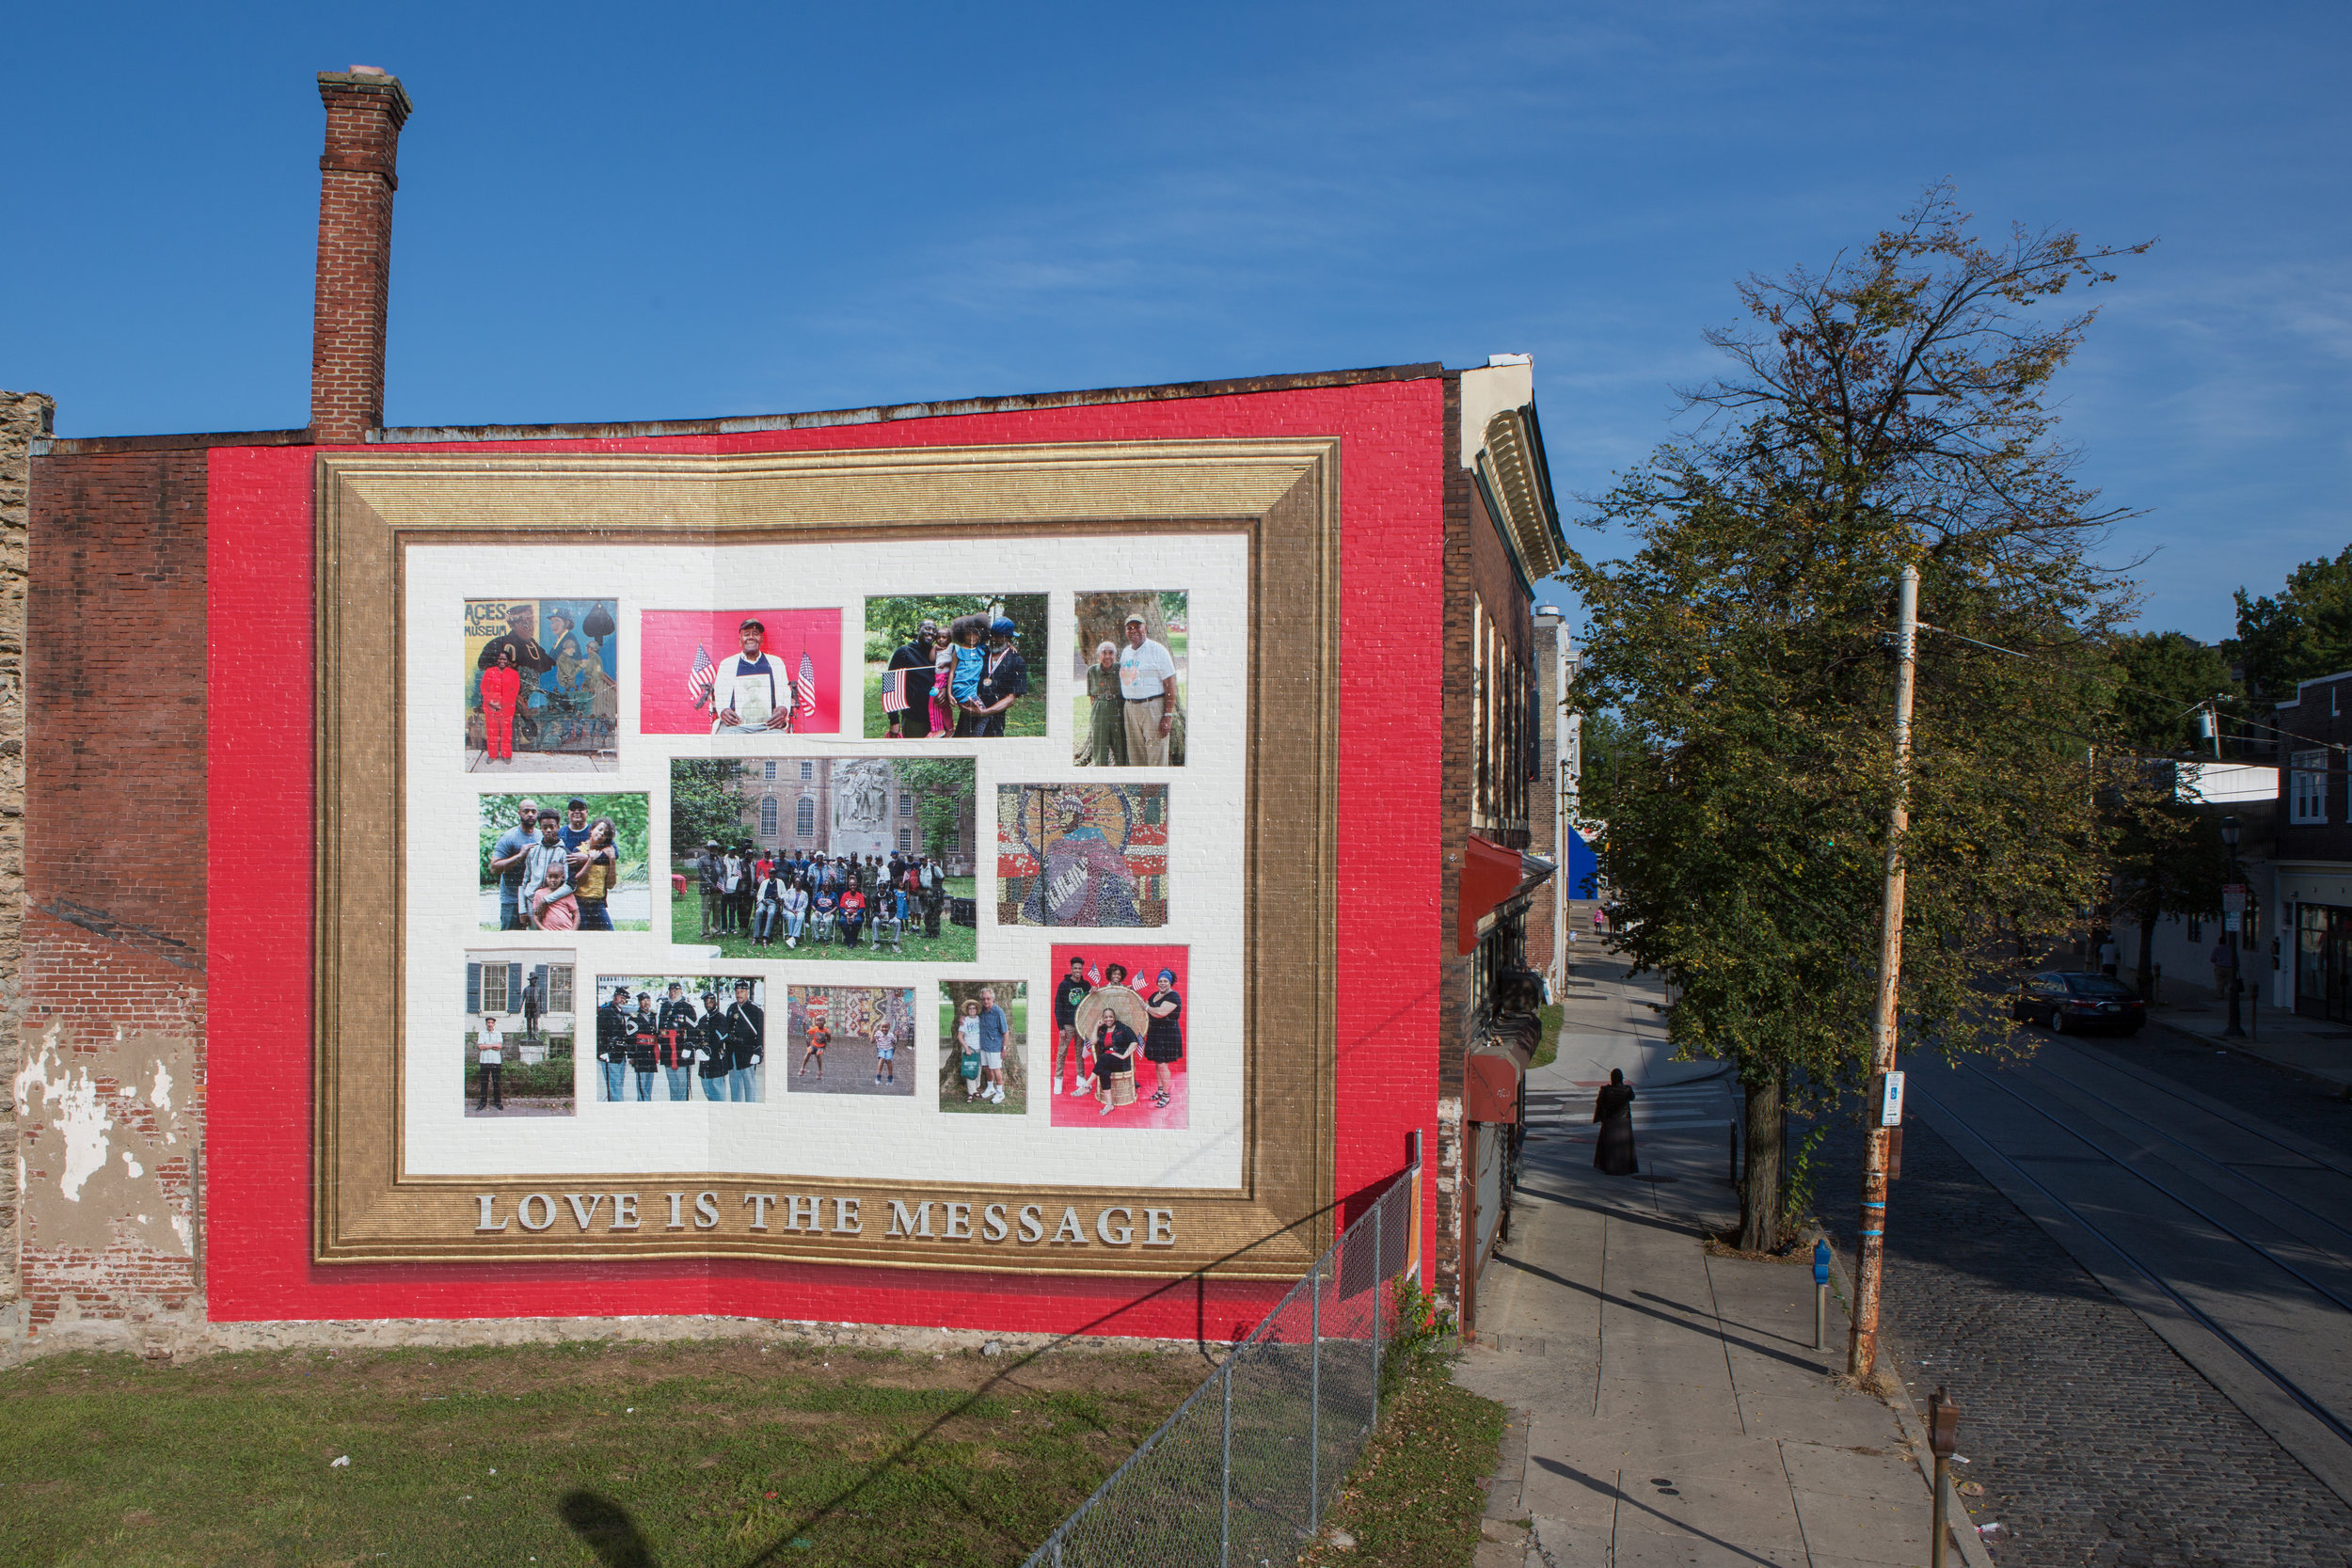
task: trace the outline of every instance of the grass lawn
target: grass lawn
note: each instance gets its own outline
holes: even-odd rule
[[[128,1356],[57,1356],[0,1371],[0,1561],[120,1568],[172,1564],[1018,1564],[1204,1374],[1191,1357],[1076,1351],[1025,1360],[818,1350],[747,1341],[698,1346],[605,1346],[244,1354],[152,1367]]]
[[[1396,1382],[1383,1404],[1379,1430],[1368,1445],[1326,1521],[1356,1537],[1356,1548],[1344,1551],[1323,1540],[1299,1561],[1303,1564],[1375,1563],[1384,1568],[1469,1568],[1478,1545],[1487,1493],[1478,1484],[1495,1473],[1506,1415],[1502,1406],[1452,1384],[1440,1357],[1422,1357]]]
[[[913,921],[900,951],[876,950],[863,944],[853,948],[841,943],[821,946],[804,940],[799,947],[787,947],[781,940],[767,946],[756,946],[748,936],[705,938],[701,933],[700,900],[681,898],[672,901],[673,922],[672,941],[681,944],[719,947],[725,958],[845,962],[872,962],[884,965],[919,961],[972,961],[977,956],[976,929],[952,924],[943,909],[940,937],[933,939],[923,936],[921,921]]]
[[[1044,736],[1047,732],[1047,719],[1044,704],[1046,685],[1043,675],[1033,667],[1029,695],[1016,700],[1007,713],[1007,738]],[[866,666],[863,738],[887,738],[887,716],[882,710],[882,680],[886,665],[870,662]]]
[[[1537,1015],[1541,1027],[1539,1044],[1530,1063],[1531,1069],[1548,1066],[1556,1059],[1560,1036],[1564,1022],[1564,1005],[1556,1003],[1538,1007]]]

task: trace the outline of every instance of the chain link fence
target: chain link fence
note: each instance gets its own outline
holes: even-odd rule
[[[1027,1568],[1272,1568],[1293,1562],[1320,1529],[1324,1513],[1377,1423],[1381,1360],[1397,1324],[1391,1280],[1413,1261],[1419,1164],[1398,1176],[1195,1392],[1030,1556]]]

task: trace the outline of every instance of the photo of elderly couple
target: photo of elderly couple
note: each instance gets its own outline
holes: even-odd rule
[[[597,976],[596,1051],[599,1100],[606,1102],[681,1102],[700,1097],[706,1101],[756,1102],[765,1099],[766,991],[764,980],[749,975],[606,975]]]
[[[648,794],[566,794],[560,791],[542,796],[495,794],[480,796],[477,810],[477,925],[484,930],[640,931],[650,929],[651,895],[647,868]]]

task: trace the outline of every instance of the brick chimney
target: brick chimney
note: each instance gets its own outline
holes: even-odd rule
[[[319,443],[356,443],[382,424],[389,244],[399,133],[412,106],[399,80],[373,67],[355,65],[346,72],[317,75],[326,119],[318,236],[310,415],[310,438]]]

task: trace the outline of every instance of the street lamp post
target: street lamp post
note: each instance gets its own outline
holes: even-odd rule
[[[2228,929],[2228,922],[2225,915],[2223,940],[2232,945],[2233,961],[2230,973],[2224,1037],[2243,1037],[2240,997],[2242,983],[2239,967],[2233,960],[2243,950],[2243,943],[2231,940],[2241,933]],[[2240,840],[2240,825],[2235,816],[2227,816],[2221,821],[2220,833],[2228,854],[2229,880],[2233,887],[2239,883],[2237,850]],[[2241,912],[2239,919],[2242,927],[2244,917]]]

